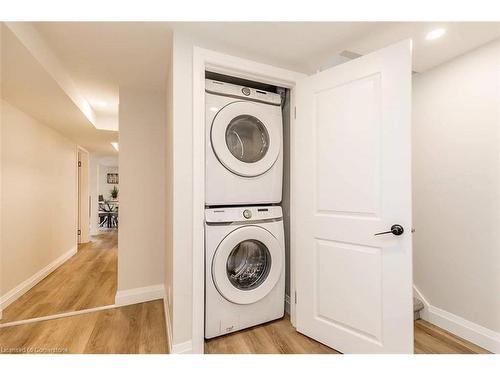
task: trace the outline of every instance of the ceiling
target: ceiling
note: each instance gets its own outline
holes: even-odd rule
[[[113,154],[113,149],[109,142],[118,140],[118,134],[114,132],[97,130],[80,109],[61,88],[57,82],[51,77],[40,63],[9,29],[2,25],[1,36],[1,74],[2,78],[1,85],[2,98],[39,121],[53,128],[80,145],[94,152],[102,154]]]
[[[169,58],[170,49],[171,31],[165,23],[145,22],[39,22],[33,24],[35,28],[58,57],[68,71],[76,85],[92,107],[97,117],[97,121],[101,120],[110,121],[118,115],[119,93],[119,86],[130,86],[145,87],[153,89],[164,89],[166,81],[167,62]]]
[[[124,86],[160,90],[165,89],[171,41],[171,29],[164,23],[116,22],[34,22],[25,24],[32,32],[28,33],[32,38],[34,33],[42,41],[47,53],[52,54],[71,81],[71,84],[91,107],[95,118],[92,123],[83,114],[66,90],[54,76],[35,51],[23,45],[24,39],[16,34],[17,29],[11,30],[8,26],[2,25],[2,68],[2,97],[38,120],[54,128],[93,153],[103,157],[118,155],[110,143],[118,141],[118,128],[119,88]]]
[[[184,22],[41,22],[29,24],[63,67],[81,95],[93,109],[96,127],[115,131],[97,130],[85,117],[39,63],[12,33],[2,35],[2,96],[37,119],[54,127],[91,151],[104,156],[112,156],[117,154],[109,142],[117,140],[119,95],[119,88],[126,86],[164,90],[173,31],[188,35],[200,46],[300,72],[310,74],[338,63],[340,54],[347,51],[362,55],[406,38],[413,38],[413,71],[423,72],[500,37],[500,23],[456,22],[429,23],[424,22]],[[431,41],[425,39],[426,32],[442,26],[447,32],[442,38]]]
[[[309,74],[331,65],[337,55],[346,50],[363,55],[406,38],[412,38],[414,43],[413,71],[423,72],[455,57],[500,37],[500,23],[465,22],[329,22],[196,22],[194,23],[170,23],[174,29],[189,35],[205,47],[216,49],[222,52],[235,54],[258,61]],[[426,33],[438,27],[444,27],[448,32],[441,38],[430,42],[425,39]]]

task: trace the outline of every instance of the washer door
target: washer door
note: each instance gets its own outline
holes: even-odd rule
[[[240,176],[251,177],[263,174],[273,166],[279,155],[281,142],[274,123],[277,119],[266,110],[265,105],[246,101],[236,101],[222,108],[214,118],[211,129],[211,143],[218,160],[230,171]]]
[[[265,297],[274,287],[278,281],[282,271],[283,251],[277,239],[269,231],[257,226],[244,226],[233,231],[224,238],[216,250],[212,263],[212,278],[217,289],[224,298],[233,303],[242,304],[249,304],[254,303]]]

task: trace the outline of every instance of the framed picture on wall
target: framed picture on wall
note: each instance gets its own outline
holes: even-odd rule
[[[118,173],[107,173],[107,183],[110,184],[118,184],[119,182],[119,177]]]

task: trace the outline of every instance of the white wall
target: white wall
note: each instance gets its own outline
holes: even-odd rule
[[[192,132],[192,74],[193,42],[182,35],[174,33],[172,48],[172,78],[171,82],[172,100],[170,116],[172,116],[172,136],[173,142],[171,146],[173,179],[172,192],[172,225],[171,248],[173,252],[172,257],[172,283],[173,287],[171,302],[173,306],[172,317],[173,339],[173,345],[190,342],[192,338],[192,246],[192,209],[193,205],[192,186],[193,161]]]
[[[118,274],[118,292],[126,290],[164,284],[165,230],[165,190],[165,140],[166,136],[165,105],[165,93],[140,89],[121,87],[120,92],[119,121],[120,127],[119,139],[120,149],[119,165],[120,177],[120,216]]]
[[[99,169],[98,194],[103,196],[105,200],[111,199],[111,190],[116,186],[117,189],[119,189],[119,184],[107,184],[107,173],[119,173],[119,168],[117,167],[107,166],[103,165],[99,165]]]
[[[2,177],[1,214],[2,236],[1,241],[2,253],[0,295],[4,294],[32,276],[60,256],[76,247],[77,190],[76,155],[76,145],[57,132],[33,119],[3,100],[1,118],[1,171]]]
[[[166,158],[165,173],[166,171],[165,184],[165,251],[165,262],[164,283],[167,302],[168,313],[166,316],[169,320],[168,325],[171,330],[173,326],[173,307],[174,303],[172,294],[173,288],[173,256],[174,252],[173,241],[173,207],[174,203],[173,196],[173,180],[174,176],[173,163],[173,83],[173,74],[172,53],[170,53],[170,60],[167,65],[166,84],[166,135],[165,133]]]
[[[500,42],[496,41],[422,74],[415,75],[413,94],[413,147],[414,215],[413,220],[416,231],[414,235],[414,282],[431,305],[493,331],[500,332],[500,205],[499,161],[500,149]]]

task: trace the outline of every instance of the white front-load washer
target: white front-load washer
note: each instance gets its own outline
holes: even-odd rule
[[[205,337],[210,338],[222,335],[283,317],[284,313],[285,271],[285,252],[282,211],[280,206],[253,206],[249,207],[231,207],[205,209]]]
[[[206,157],[206,205],[213,206],[264,204],[280,203],[282,198],[283,158],[283,130],[281,104],[281,98],[279,94],[207,79],[205,83],[206,125],[206,143],[205,147]]]

